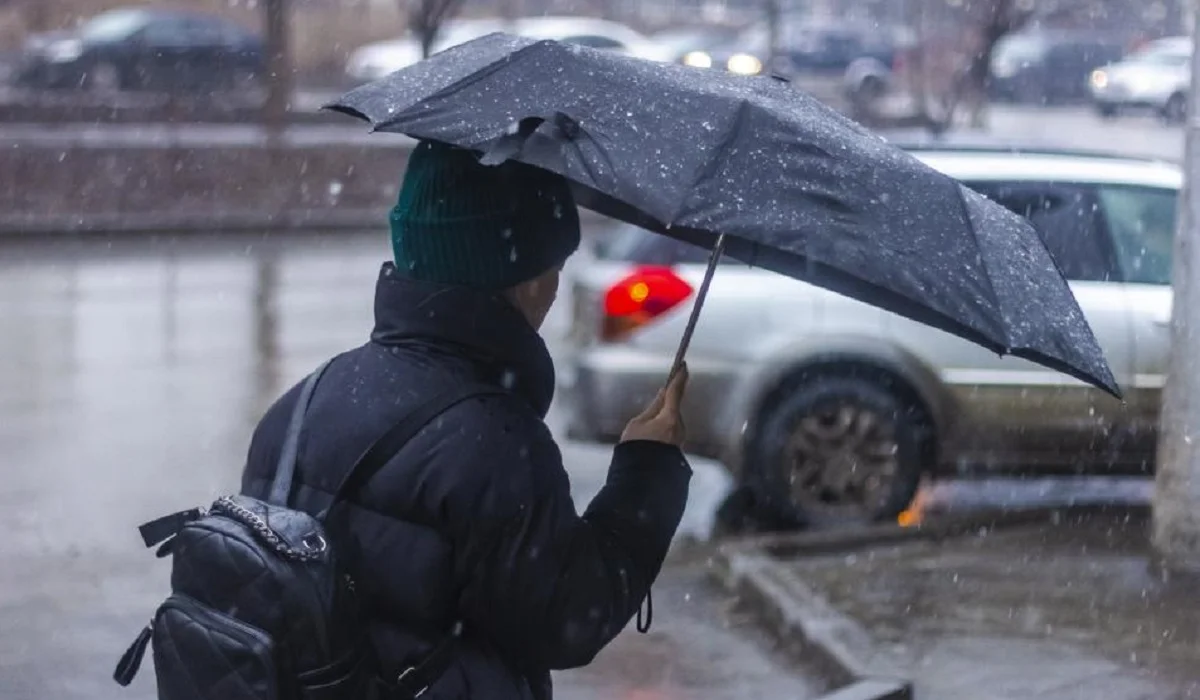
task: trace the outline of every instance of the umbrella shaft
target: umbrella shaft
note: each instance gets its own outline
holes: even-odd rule
[[[712,250],[702,283],[698,292],[686,327],[678,348],[667,382],[668,384],[680,368],[683,362],[697,323],[699,315],[707,295],[711,282],[725,246],[726,234],[720,234],[717,239]]]

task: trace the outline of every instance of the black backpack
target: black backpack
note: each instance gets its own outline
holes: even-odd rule
[[[473,384],[453,388],[418,408],[374,443],[358,460],[342,480],[329,507],[315,516],[287,507],[304,416],[316,384],[329,362],[307,377],[292,413],[268,500],[239,495],[218,498],[207,512],[197,509],[175,513],[142,525],[139,530],[147,547],[159,546],[158,557],[172,556],[171,593],[119,662],[113,677],[123,687],[131,683],[152,640],[159,700],[361,700],[365,698],[416,698],[445,672],[452,660],[461,626],[457,625],[422,663],[393,679],[381,679],[371,651],[347,553],[352,546],[326,526],[330,511],[369,479],[426,424],[452,406],[472,396],[504,393],[497,387]]]

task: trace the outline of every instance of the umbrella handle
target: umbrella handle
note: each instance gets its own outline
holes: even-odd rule
[[[681,367],[694,332],[701,309],[707,296],[710,285],[718,264],[723,254],[726,240],[725,234],[720,234],[717,239],[712,250],[702,283],[695,299],[691,313],[679,345],[667,381],[668,385]]]

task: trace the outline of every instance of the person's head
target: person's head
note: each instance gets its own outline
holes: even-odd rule
[[[535,329],[541,326],[556,296],[561,267],[580,244],[580,218],[567,181],[554,173],[510,160],[497,166],[483,166],[473,152],[430,142],[421,142],[411,155],[398,201],[390,216],[394,260],[398,275],[431,282],[475,288],[500,294],[512,302]]]

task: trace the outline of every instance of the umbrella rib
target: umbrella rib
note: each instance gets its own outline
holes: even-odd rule
[[[1003,301],[998,294],[986,260],[983,254],[983,249],[974,223],[971,218],[969,208],[963,195],[964,186],[954,183],[956,187],[955,191],[958,203],[971,234],[975,241],[976,249],[980,254],[980,264],[983,273],[983,277],[987,284],[994,302],[1001,317],[1000,330],[1003,335],[1004,353],[1006,355],[1013,353],[1012,340],[1009,334],[1009,330]]]
[[[706,162],[697,169],[696,173],[666,224],[674,224],[683,212],[698,185],[704,181],[711,178],[744,125],[748,117],[752,104],[748,101],[742,98],[728,128]]]

